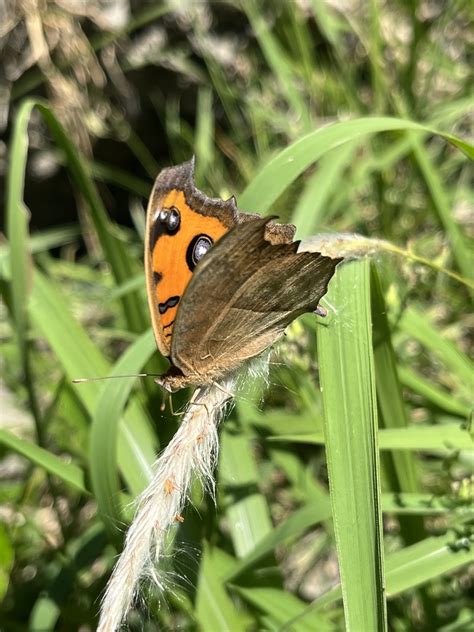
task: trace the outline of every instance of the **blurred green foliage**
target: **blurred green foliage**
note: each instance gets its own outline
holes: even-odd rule
[[[469,2],[255,2],[129,3],[125,0],[106,9],[102,3],[11,5],[2,29],[1,118],[6,140],[1,142],[6,238],[0,244],[1,339],[0,624],[2,630],[95,630],[100,598],[132,513],[131,502],[148,483],[153,460],[174,433],[178,418],[161,407],[162,395],[151,381],[115,381],[73,385],[72,378],[164,370],[149,329],[142,265],[143,205],[159,168],[196,156],[198,187],[225,198],[235,193],[244,211],[272,212],[297,225],[300,238],[331,230],[382,239],[402,249],[398,257],[373,249],[372,261],[346,265],[327,299],[342,319],[323,327],[307,316],[292,325],[273,359],[268,388],[252,382],[222,429],[216,507],[197,485],[164,564],[170,589],[161,595],[149,590],[128,617],[130,629],[276,630],[377,629],[404,630],[471,630],[474,551],[472,545],[473,452],[468,417],[472,388],[472,364],[468,357],[472,222],[472,166],[465,154],[472,150],[463,140],[470,132]],[[187,393],[174,397],[174,408],[184,406]],[[380,456],[373,450],[377,420]],[[381,545],[380,505],[383,512],[383,553]],[[323,399],[318,386],[319,369],[324,386]],[[384,621],[386,583],[388,623]]]

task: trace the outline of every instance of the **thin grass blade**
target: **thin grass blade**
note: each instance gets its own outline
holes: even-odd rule
[[[58,477],[67,484],[79,491],[84,493],[88,493],[85,480],[85,473],[82,468],[72,463],[65,462],[52,453],[36,444],[16,436],[12,433],[5,429],[0,429],[0,443],[26,458],[31,462],[53,475]]]
[[[30,315],[33,323],[37,326],[57,357],[67,377],[71,380],[84,377],[103,377],[108,375],[109,365],[99,350],[92,342],[80,325],[72,317],[64,300],[47,278],[37,271],[35,275],[32,297],[30,304]],[[136,402],[131,402],[124,420],[120,425],[118,444],[119,464],[123,475],[133,493],[138,494],[145,486],[151,475],[151,465],[155,457],[154,447],[156,440],[144,411]],[[75,392],[92,417],[103,386],[100,382],[92,382],[85,384],[77,385]]]
[[[120,489],[118,476],[119,472],[117,460],[117,442],[119,430],[119,423],[137,378],[118,378],[106,382],[103,386],[92,420],[90,435],[90,468],[92,489],[103,519],[110,533],[117,537],[117,530],[121,530],[121,526],[123,518],[120,506]],[[109,375],[118,376],[138,373],[146,363],[155,351],[155,343],[152,330],[149,330],[128,347],[126,351],[115,365]],[[148,469],[149,464],[145,461],[143,465],[143,469]]]

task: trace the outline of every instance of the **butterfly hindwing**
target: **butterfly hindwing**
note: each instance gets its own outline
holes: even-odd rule
[[[265,350],[281,335],[288,324],[300,314],[315,310],[339,261],[317,253],[297,252],[298,242],[272,244],[265,237],[265,228],[270,219],[257,218],[238,225],[225,235],[206,255],[199,265],[186,290],[175,321],[171,353],[172,362],[177,368],[197,381],[203,376],[208,379],[215,379]]]

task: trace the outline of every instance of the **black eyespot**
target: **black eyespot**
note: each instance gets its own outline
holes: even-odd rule
[[[178,210],[173,207],[173,208],[170,209],[169,214],[167,219],[167,223],[168,229],[172,232],[176,231],[179,226],[180,222],[180,215]]]
[[[213,244],[213,240],[208,236],[204,234],[201,234],[194,237],[191,241],[187,249],[186,256],[187,265],[192,272],[196,266],[201,259],[206,254]]]
[[[159,214],[158,219],[161,224],[164,224],[169,234],[175,234],[179,228],[180,222],[180,215],[179,211],[174,207],[167,209],[162,209]]]

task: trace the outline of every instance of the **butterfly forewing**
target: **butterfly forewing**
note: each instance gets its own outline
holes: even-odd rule
[[[156,180],[148,205],[145,247],[145,267],[148,299],[154,332],[158,347],[161,353],[166,356],[170,355],[171,343],[177,311],[193,272],[197,257],[208,249],[238,222],[238,213],[234,199],[224,201],[207,197],[195,188],[193,176],[194,170],[194,160],[180,165],[163,170]]]

